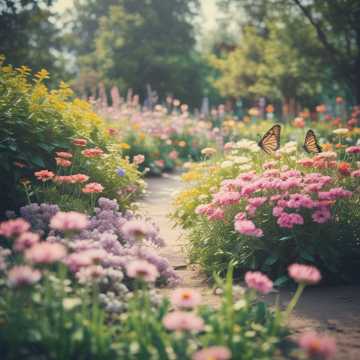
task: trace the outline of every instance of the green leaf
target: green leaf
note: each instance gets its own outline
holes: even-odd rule
[[[280,241],[285,241],[289,240],[293,238],[292,234],[291,236],[288,236],[282,237],[278,240]]]
[[[288,282],[289,280],[288,276],[284,275],[285,276],[282,276],[278,278],[274,281],[274,286],[280,286],[278,287],[282,286]]]
[[[265,264],[266,265],[270,266],[274,264],[279,260],[278,256],[272,255],[271,255],[266,259]]]
[[[300,257],[305,260],[312,262],[316,261],[315,260],[313,256],[306,251],[303,251],[300,253]]]

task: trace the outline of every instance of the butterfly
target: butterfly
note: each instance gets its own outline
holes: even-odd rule
[[[258,145],[265,153],[270,154],[274,153],[274,152],[280,148],[280,140],[281,126],[279,125],[274,125],[271,129],[266,132],[266,133],[259,142]]]
[[[313,130],[309,129],[306,134],[304,143],[303,147],[307,153],[321,153],[322,151],[322,149],[318,142],[317,138]]]

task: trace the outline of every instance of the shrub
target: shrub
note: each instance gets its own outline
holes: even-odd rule
[[[312,158],[300,158],[295,143],[286,144],[280,151],[276,159],[270,161],[267,157],[261,155],[255,142],[242,140],[236,144],[226,158],[218,161],[214,158],[207,163],[198,165],[183,177],[189,180],[195,179],[193,187],[187,189],[176,198],[177,209],[173,215],[177,223],[189,229],[189,250],[192,260],[201,264],[210,276],[214,271],[224,272],[230,260],[235,263],[237,272],[242,274],[249,270],[260,270],[276,278],[278,283],[287,281],[286,268],[292,262],[314,264],[322,270],[325,280],[333,282],[356,281],[355,269],[359,266],[360,214],[358,210],[359,198],[358,188],[359,174],[356,151],[359,147],[348,148],[346,152],[342,147],[336,152],[324,152]]]
[[[0,139],[0,169],[2,174],[0,182],[2,192],[0,214],[10,208],[17,208],[25,203],[25,194],[20,180],[25,178],[32,180],[34,171],[45,169],[55,172],[56,168],[56,163],[54,159],[56,151],[73,151],[72,141],[77,138],[83,138],[87,140],[89,147],[100,147],[106,154],[102,159],[95,159],[84,166],[79,166],[78,171],[84,170],[91,180],[104,184],[104,195],[112,197],[116,196],[117,191],[128,185],[136,185],[140,175],[135,168],[122,158],[120,150],[111,146],[111,139],[106,128],[106,123],[92,111],[90,104],[84,101],[74,98],[71,89],[62,82],[57,90],[49,90],[44,83],[49,74],[44,69],[32,77],[29,69],[24,66],[17,69],[5,65],[3,56],[0,62],[0,112],[1,116]],[[120,167],[127,168],[127,175],[121,179],[116,174],[116,170]],[[63,203],[67,203],[70,199],[65,197]],[[124,206],[128,206],[129,201],[123,201]]]

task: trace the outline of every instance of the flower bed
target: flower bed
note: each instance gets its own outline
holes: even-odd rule
[[[248,140],[243,140],[236,143],[224,145],[228,152],[225,158],[214,157],[207,162],[192,166],[189,172],[182,177],[192,184],[176,198],[177,211],[172,215],[178,223],[189,230],[189,251],[192,260],[201,264],[209,275],[215,272],[224,272],[230,260],[236,264],[236,269],[240,274],[252,269],[260,270],[276,278],[277,284],[287,282],[286,267],[293,262],[313,264],[320,268],[326,281],[335,282],[357,281],[354,271],[359,265],[360,214],[359,209],[359,146],[339,148],[337,152],[323,152],[311,158],[305,158],[297,152],[297,143],[286,143],[273,159],[263,155],[256,143]]]
[[[83,183],[85,178],[89,177],[89,182],[99,183],[103,188],[102,194],[112,198],[116,197],[124,209],[143,189],[136,163],[132,164],[121,156],[121,151],[108,133],[105,121],[93,112],[89,103],[75,98],[70,88],[62,82],[57,90],[49,90],[44,83],[49,75],[44,69],[32,77],[30,70],[24,66],[18,69],[3,64],[4,59],[0,58],[0,110],[1,114],[0,143],[0,167],[2,175],[0,180],[1,194],[0,217],[9,209],[16,209],[25,204],[32,190],[26,191],[23,186],[33,181],[35,172],[47,170],[39,175],[43,180],[53,174],[62,186],[62,197],[58,196],[59,187],[53,188],[51,195],[47,185],[46,197],[45,191],[37,192],[39,197],[36,201],[61,202],[70,209],[90,210],[86,200],[77,201],[72,195],[78,187],[74,184],[70,190],[66,183]],[[119,167],[125,171],[122,176],[117,175]],[[80,156],[80,149],[84,151],[83,157]],[[72,179],[64,177],[76,175]]]

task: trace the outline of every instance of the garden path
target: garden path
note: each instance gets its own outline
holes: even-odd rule
[[[297,332],[302,332],[307,330],[324,331],[336,337],[338,345],[338,354],[335,360],[360,360],[360,286],[340,286],[338,287],[321,287],[307,288],[298,305],[295,312],[290,321],[291,327]],[[175,268],[182,280],[182,287],[194,288],[201,293],[205,302],[216,306],[219,302],[219,297],[213,294],[207,283],[206,279],[196,267],[188,264],[184,247],[186,241],[184,231],[179,228],[173,228],[173,222],[167,217],[171,210],[173,194],[177,191],[181,190],[183,186],[179,174],[166,174],[161,177],[147,179],[148,185],[148,193],[146,197],[140,204],[141,211],[155,220],[160,228],[160,232],[166,243],[165,247],[160,250],[161,255],[165,256]],[[292,296],[291,290],[281,290],[281,300],[285,305]],[[273,303],[275,295],[266,297],[266,301]],[[163,289],[164,293],[168,293],[172,289]]]

